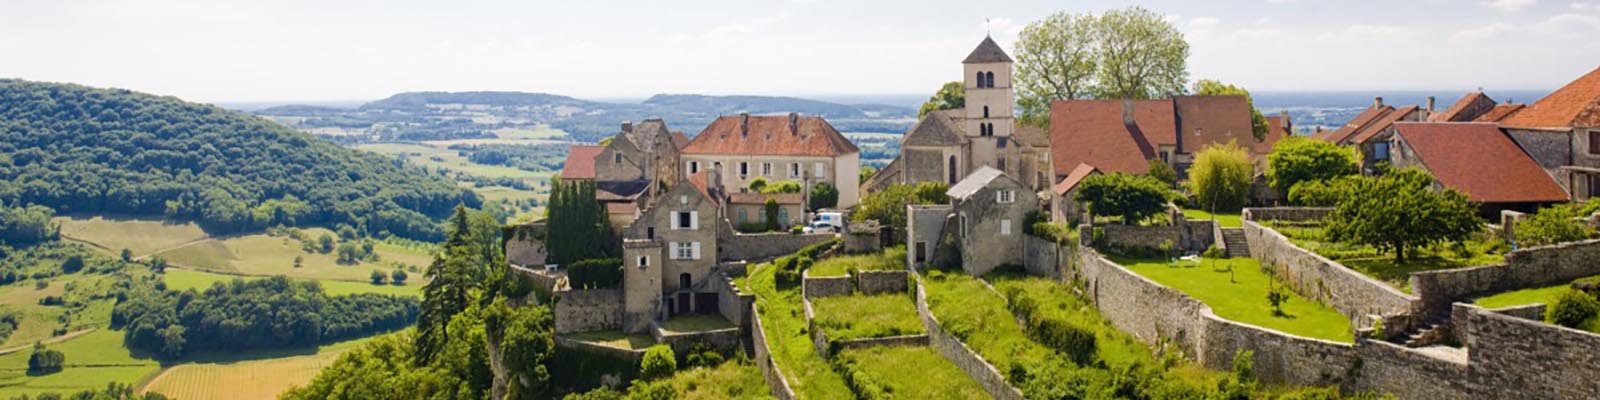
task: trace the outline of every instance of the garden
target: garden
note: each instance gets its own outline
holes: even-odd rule
[[[1409,278],[1412,273],[1425,271],[1497,264],[1505,261],[1504,256],[1510,249],[1506,242],[1486,231],[1479,231],[1460,241],[1445,241],[1412,248],[1404,261],[1396,260],[1392,251],[1383,251],[1371,244],[1359,244],[1329,240],[1326,225],[1320,222],[1283,222],[1269,221],[1264,225],[1281,233],[1297,246],[1328,258],[1345,266],[1407,292],[1410,291]]]
[[[814,329],[820,329],[830,341],[840,341],[856,339],[886,337],[921,334],[925,332],[911,298],[904,294],[894,294],[833,296],[812,299],[813,316],[812,325]]]
[[[1262,268],[1259,261],[1251,258],[1205,258],[1195,261],[1176,261],[1158,259],[1111,256],[1111,260],[1138,274],[1163,285],[1180,291],[1208,305],[1217,316],[1234,321],[1306,337],[1349,343],[1353,341],[1353,332],[1348,318],[1330,307],[1307,299],[1291,291]]]
[[[1600,275],[1576,280],[1571,283],[1538,288],[1531,288],[1501,293],[1476,299],[1474,303],[1482,307],[1491,309],[1536,304],[1546,305],[1544,321],[1553,324],[1600,334]]]

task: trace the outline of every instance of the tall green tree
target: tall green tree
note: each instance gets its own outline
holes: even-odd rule
[[[1087,206],[1090,211],[1096,215],[1115,216],[1120,217],[1124,224],[1132,225],[1162,212],[1172,197],[1172,191],[1160,181],[1149,176],[1120,173],[1094,175],[1084,179],[1074,200]]]
[[[819,182],[813,187],[808,200],[808,209],[813,211],[837,206],[839,193],[836,187],[827,181]]]
[[[1277,142],[1268,157],[1268,168],[1266,175],[1269,185],[1280,194],[1288,195],[1296,184],[1308,181],[1326,181],[1336,177],[1354,175],[1359,172],[1359,163],[1357,153],[1353,148],[1343,147],[1336,144],[1307,138],[1291,136]]]
[[[1253,166],[1246,151],[1234,141],[1228,143],[1212,145],[1203,149],[1196,155],[1194,164],[1190,167],[1188,185],[1191,193],[1195,195],[1199,206],[1207,208],[1212,212],[1223,211],[1237,211],[1244,205],[1249,195],[1251,181],[1253,177]]]
[[[549,250],[548,262],[563,265],[586,259],[605,258],[617,258],[621,256],[620,245],[611,227],[606,210],[595,199],[595,190],[593,182],[557,182],[552,183],[552,190],[548,203],[547,228],[552,234],[547,236],[546,245]]]
[[[1182,34],[1162,15],[1141,7],[1109,11],[1100,16],[1101,35],[1098,45],[1099,56],[1096,92],[1097,98],[1112,99],[1149,99],[1184,93],[1188,76],[1186,60],[1189,54],[1189,46]]]
[[[1051,101],[1089,98],[1110,99],[1149,99],[1184,93],[1188,76],[1186,60],[1190,49],[1184,37],[1164,16],[1140,7],[1130,7],[1097,15],[1061,12],[1031,23],[1023,29],[1015,46],[1016,64],[1015,84],[1022,122],[1039,126],[1047,125]]]
[[[1041,126],[1048,120],[1050,101],[1061,99],[1080,99],[1092,96],[1097,70],[1100,21],[1095,15],[1058,12],[1024,27],[1014,48],[1017,59],[1014,81],[1018,96],[1018,104],[1023,122]]]
[[[483,258],[484,250],[476,247],[481,243],[473,232],[470,214],[466,207],[458,207],[449,220],[449,234],[441,252],[435,258],[426,272],[427,283],[423,288],[424,298],[419,311],[416,342],[416,360],[420,365],[432,362],[434,358],[452,338],[449,328],[451,318],[469,307],[472,303],[474,290],[482,290],[481,270],[488,265]]]
[[[1334,210],[1326,219],[1326,234],[1329,239],[1342,242],[1371,245],[1381,251],[1393,252],[1395,263],[1405,263],[1407,249],[1447,241],[1460,241],[1481,230],[1483,221],[1476,216],[1476,209],[1462,194],[1452,189],[1437,191],[1433,189],[1434,178],[1426,172],[1415,168],[1394,169],[1383,176],[1352,179],[1341,183],[1350,185],[1346,190],[1354,195],[1341,195]]]
[[[964,96],[964,84],[959,81],[951,81],[942,85],[939,90],[919,107],[918,116],[920,118],[930,112],[942,110],[961,108],[965,107]]]
[[[1223,83],[1217,80],[1203,79],[1195,82],[1193,91],[1195,95],[1218,96],[1238,95],[1244,97],[1251,114],[1252,134],[1257,141],[1264,141],[1269,132],[1268,122],[1258,108],[1254,106],[1252,97],[1248,91],[1238,86]]]

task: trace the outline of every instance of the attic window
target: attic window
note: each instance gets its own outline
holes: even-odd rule
[[[614,163],[621,163],[622,161],[622,155],[619,153],[613,153]]]
[[[997,192],[997,203],[1006,204],[1015,203],[1015,191],[1011,190],[1001,190]]]

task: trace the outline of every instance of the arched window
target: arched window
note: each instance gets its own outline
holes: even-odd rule
[[[976,87],[981,88],[985,87],[985,77],[984,73],[980,71],[976,73]]]
[[[983,106],[983,118],[989,118],[990,116],[989,107],[987,106]]]
[[[953,184],[957,183],[957,162],[955,156],[951,156],[949,157],[947,173],[948,171],[948,183]]]
[[[992,71],[986,73],[985,79],[987,83],[987,87],[991,88],[995,87],[995,79]]]

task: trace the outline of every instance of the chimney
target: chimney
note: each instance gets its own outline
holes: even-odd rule
[[[791,135],[798,135],[798,114],[793,112],[788,114],[788,127]]]
[[[1128,126],[1133,126],[1136,122],[1133,114],[1134,110],[1134,104],[1132,99],[1123,99],[1123,108],[1122,115],[1124,124]]]
[[[1383,107],[1383,98],[1380,96],[1374,98],[1374,103],[1373,107],[1375,108],[1379,108]]]
[[[1435,100],[1436,100],[1434,96],[1428,96],[1426,100],[1426,105],[1427,105],[1426,109],[1431,113],[1435,108]]]
[[[748,127],[749,113],[740,113],[740,122],[739,126],[741,137],[748,136]]]
[[[633,129],[633,125],[631,121],[623,121],[621,125],[621,131],[624,133],[631,133]]]
[[[1287,111],[1283,109],[1280,113],[1280,118],[1282,122],[1284,130],[1288,132],[1292,133],[1292,122]]]

